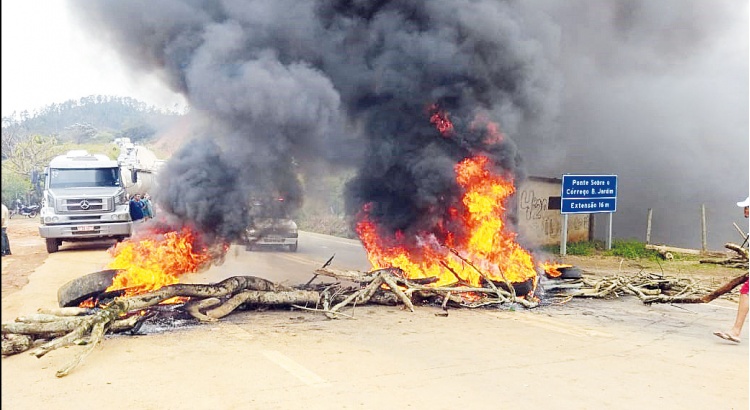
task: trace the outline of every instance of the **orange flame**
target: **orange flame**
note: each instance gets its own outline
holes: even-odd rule
[[[483,278],[498,282],[522,283],[529,281],[536,287],[538,280],[532,255],[516,242],[516,234],[506,224],[504,219],[506,201],[515,191],[512,174],[498,175],[493,172],[494,165],[488,156],[475,155],[461,161],[454,167],[457,184],[462,188],[461,203],[451,208],[449,217],[439,226],[461,226],[456,232],[443,232],[445,240],[438,240],[435,234],[427,232],[418,233],[416,239],[417,247],[407,245],[401,231],[388,238],[379,236],[376,224],[369,218],[370,204],[365,205],[356,229],[368,255],[369,260],[375,269],[394,267],[400,268],[408,279],[439,278],[431,286],[445,286],[458,283],[470,286],[481,286]],[[429,109],[430,121],[444,137],[450,137],[454,129],[447,113],[433,104]],[[485,144],[495,144],[502,142],[504,138],[497,124],[478,118],[471,124],[472,128],[482,125],[486,128]]]
[[[503,220],[504,202],[514,191],[512,180],[491,174],[488,168],[490,160],[482,155],[462,161],[456,167],[457,181],[465,191],[462,198],[464,214],[455,211],[453,217],[460,221],[469,233],[461,237],[450,235],[444,243],[438,243],[434,236],[428,233],[421,234],[417,241],[422,244],[421,249],[408,249],[399,242],[399,235],[389,240],[378,237],[376,225],[365,216],[357,225],[357,231],[367,252],[369,260],[375,268],[399,267],[408,278],[419,278],[438,277],[433,286],[443,286],[459,282],[474,286],[480,286],[483,275],[491,280],[501,282],[508,281],[518,283],[537,278],[531,255],[515,242],[515,233],[507,229]]]
[[[95,307],[95,299],[92,297],[89,298],[79,303],[78,307],[83,308],[91,308]]]
[[[188,228],[184,228],[179,232],[167,232],[162,235],[137,241],[127,240],[120,243],[110,251],[115,258],[107,267],[111,269],[118,269],[123,270],[113,279],[113,283],[106,291],[125,289],[125,295],[130,296],[158,289],[164,286],[178,283],[181,275],[195,272],[211,259],[206,249],[195,249],[197,236]]]
[[[561,268],[569,268],[573,266],[569,264],[564,264],[552,262],[543,262],[539,264],[542,269],[551,277],[558,277],[562,275],[562,272],[558,270]]]
[[[427,108],[430,113],[430,123],[434,124],[438,130],[443,136],[448,137],[450,136],[453,130],[453,125],[449,118],[447,113],[438,107],[438,106],[434,104]]]

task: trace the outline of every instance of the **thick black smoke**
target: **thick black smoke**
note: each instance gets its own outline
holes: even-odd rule
[[[370,217],[388,231],[431,230],[458,196],[453,166],[462,159],[480,153],[492,157],[498,169],[521,175],[520,157],[510,137],[497,144],[487,144],[485,128],[470,126],[476,115],[486,113],[512,137],[522,123],[545,120],[548,101],[544,59],[538,43],[527,36],[515,2],[498,1],[164,1],[125,1],[73,2],[78,13],[96,35],[107,37],[136,69],[159,72],[172,87],[186,96],[192,109],[206,118],[211,125],[202,131],[199,139],[182,147],[160,174],[159,202],[168,212],[198,224],[202,230],[224,237],[235,238],[243,228],[242,204],[250,197],[282,195],[299,205],[301,189],[293,166],[310,158],[322,158],[359,166],[359,175],[348,185],[348,208],[350,216],[372,203]],[[455,126],[452,137],[443,137],[430,121],[432,104],[447,112]]]
[[[620,200],[615,220],[615,236],[636,236],[649,206],[656,209],[655,216],[667,218],[668,239],[681,240],[688,229],[698,231],[695,224],[699,202],[730,204],[747,195],[747,4],[737,1],[598,1],[427,0],[417,1],[314,0],[218,1],[182,0],[74,1],[70,3],[94,37],[107,39],[135,70],[159,73],[171,87],[185,95],[194,113],[202,115],[210,126],[200,130],[198,141],[186,144],[161,173],[166,188],[157,200],[177,217],[195,221],[205,230],[232,239],[242,228],[237,210],[249,196],[285,195],[293,206],[302,202],[295,166],[315,157],[358,166],[359,172],[348,188],[347,206],[350,216],[372,203],[371,216],[387,231],[431,230],[458,195],[452,168],[463,157],[480,153],[490,156],[499,168],[523,178],[525,166],[531,174],[556,177],[564,173],[619,174]],[[486,145],[481,129],[470,126],[479,113],[498,123],[508,138],[498,145]],[[452,138],[443,138],[429,121],[431,103],[446,111],[456,127]],[[193,202],[208,195],[216,204],[201,206]],[[732,227],[727,217],[714,223]],[[727,35],[735,31],[744,35],[738,39]],[[690,208],[673,212],[682,203]],[[727,49],[727,42],[741,46]]]

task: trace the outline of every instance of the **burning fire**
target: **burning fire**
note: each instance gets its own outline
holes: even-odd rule
[[[197,241],[196,234],[186,227],[178,232],[174,231],[137,241],[126,240],[118,244],[111,251],[115,259],[106,267],[113,269],[119,269],[123,271],[114,278],[112,285],[105,290],[110,291],[124,289],[126,296],[138,294],[158,289],[164,286],[178,283],[181,275],[195,272],[211,259],[207,249],[195,249]]]
[[[399,267],[408,278],[439,278],[433,286],[444,286],[458,283],[470,286],[481,286],[483,278],[496,282],[522,283],[531,280],[536,287],[537,275],[532,256],[515,241],[516,233],[509,229],[504,220],[506,201],[515,191],[512,175],[498,175],[493,172],[494,165],[489,157],[478,154],[461,161],[454,167],[457,185],[462,189],[461,203],[451,207],[450,217],[440,226],[458,226],[462,228],[444,234],[444,240],[438,240],[435,234],[428,232],[420,233],[417,238],[418,247],[407,246],[402,232],[397,232],[393,238],[379,237],[376,224],[368,217],[371,206],[365,206],[356,228],[367,252],[369,260],[375,268]],[[444,137],[450,137],[454,129],[448,115],[434,106],[430,106],[430,121]],[[486,143],[502,142],[503,137],[495,123],[488,123]]]
[[[561,268],[568,268],[573,267],[573,265],[550,262],[544,262],[539,265],[544,269],[544,271],[551,277],[558,277],[562,275],[562,272],[558,270]]]

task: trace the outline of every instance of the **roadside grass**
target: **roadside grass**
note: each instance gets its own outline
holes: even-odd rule
[[[566,245],[566,254],[578,256],[615,256],[628,259],[639,260],[661,261],[661,256],[654,250],[646,249],[644,243],[634,239],[618,239],[612,241],[612,248],[607,251],[605,242],[601,240],[574,242]],[[560,245],[548,245],[543,247],[546,252],[560,254]]]

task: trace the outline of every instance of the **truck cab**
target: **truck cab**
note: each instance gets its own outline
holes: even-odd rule
[[[128,205],[128,198],[119,163],[102,154],[91,154],[84,150],[74,150],[54,158],[45,169],[44,174],[45,187],[40,215],[39,233],[45,240],[48,253],[56,253],[63,241],[86,241],[106,239],[123,240],[131,235],[132,227]]]

